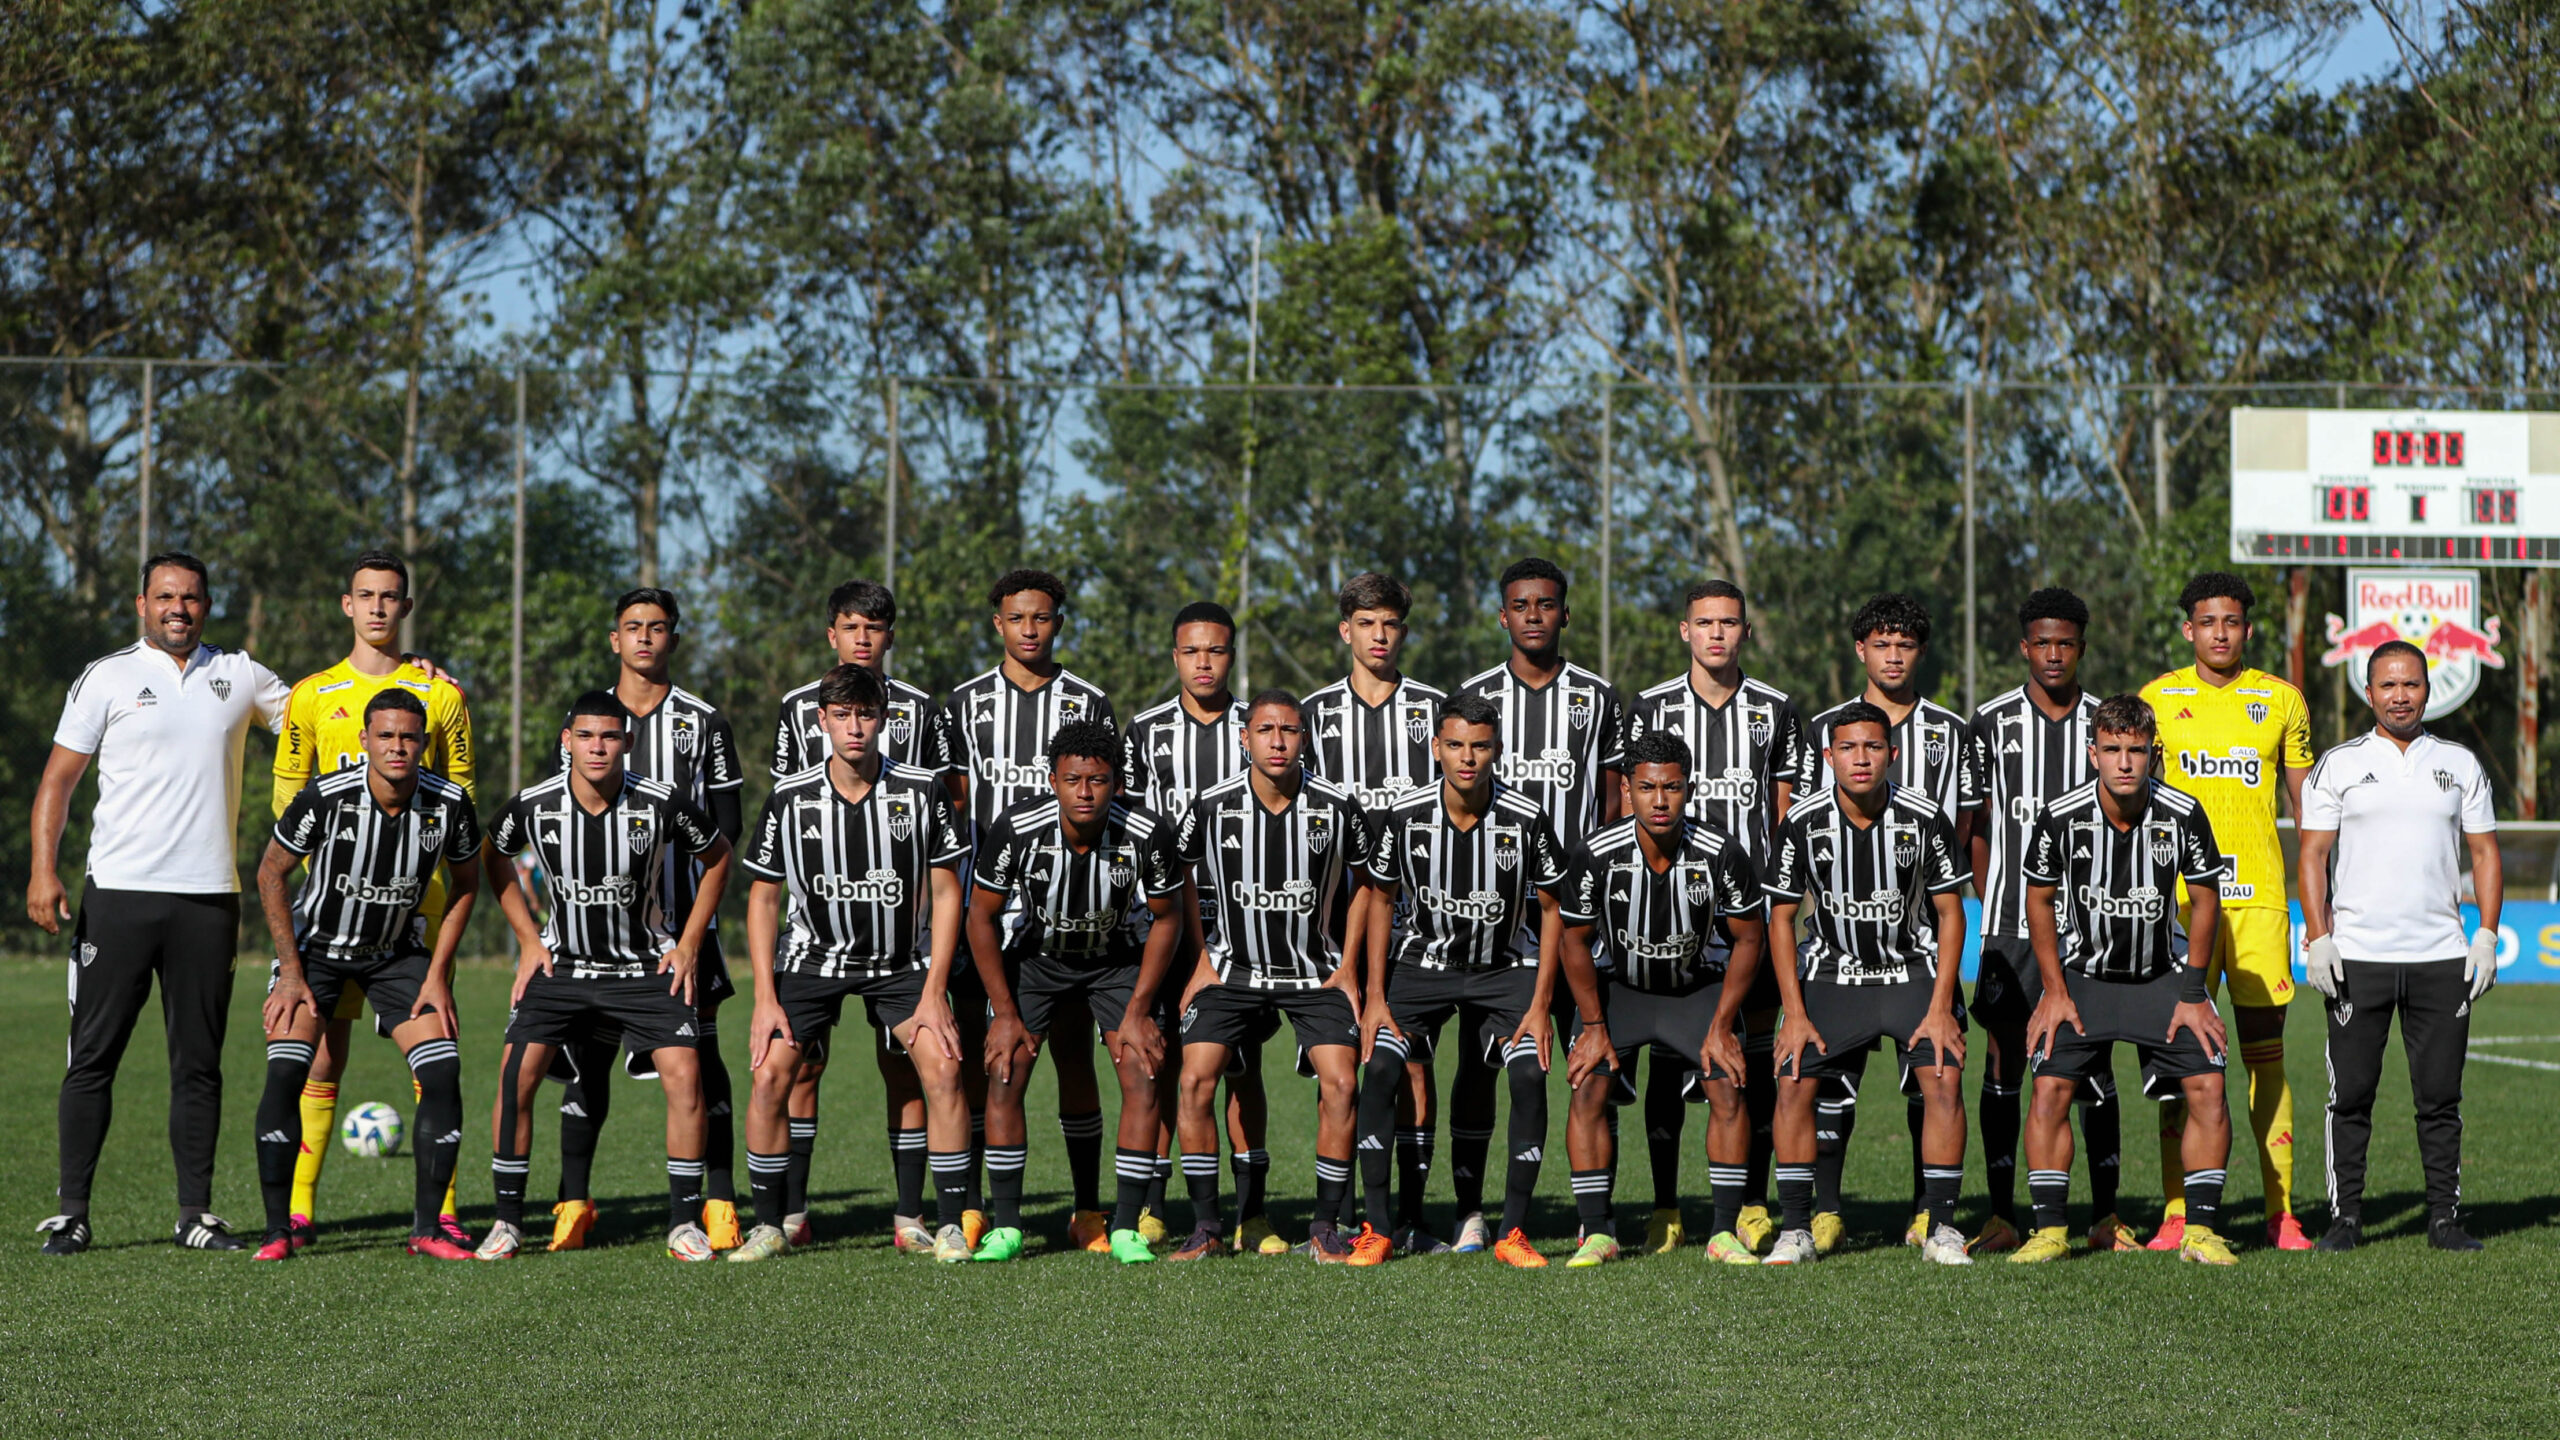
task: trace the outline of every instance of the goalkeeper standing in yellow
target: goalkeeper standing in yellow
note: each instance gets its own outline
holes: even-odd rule
[[[294,685],[274,764],[273,810],[280,817],[303,786],[323,773],[364,764],[361,740],[365,708],[375,695],[396,685],[417,696],[427,710],[427,745],[420,764],[475,796],[471,724],[464,696],[455,683],[403,658],[399,627],[414,608],[407,566],[398,556],[375,549],[355,558],[341,604],[353,627],[353,645],[346,659]],[[291,1244],[298,1250],[312,1241],[315,1188],[335,1129],[338,1081],[346,1063],[350,1022],[361,1013],[365,997],[351,984],[326,1022],[300,1101],[303,1138],[291,1190]],[[446,873],[439,867],[419,909],[420,945],[431,946],[447,904]],[[457,1217],[453,1191],[448,1185],[438,1226],[446,1239],[468,1250],[477,1243]]]
[[[2275,822],[2279,789],[2298,818],[2311,758],[2306,703],[2295,687],[2244,662],[2253,590],[2235,574],[2208,571],[2189,580],[2177,601],[2194,663],[2151,680],[2140,692],[2157,715],[2167,783],[2201,801],[2225,856],[2221,914],[2207,979],[2226,981],[2236,1014],[2239,1052],[2247,1071],[2250,1121],[2257,1141],[2272,1246],[2289,1250],[2312,1248],[2292,1210],[2293,1105],[2284,1065],[2283,1026],[2294,991],[2286,871]],[[2171,1100],[2161,1105],[2165,1215],[2149,1249],[2176,1250],[2184,1238],[2185,1214],[2179,1141],[2184,1121],[2184,1102]]]

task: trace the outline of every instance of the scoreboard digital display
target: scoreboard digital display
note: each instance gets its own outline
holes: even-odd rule
[[[2524,412],[2243,409],[2233,410],[2231,449],[2231,555],[2236,562],[2536,566],[2560,564],[2560,413]]]

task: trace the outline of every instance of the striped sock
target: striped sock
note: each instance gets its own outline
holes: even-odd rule
[[[1103,1122],[1102,1113],[1098,1110],[1060,1115],[1059,1121],[1067,1155],[1073,1192],[1073,1207],[1078,1210],[1099,1210],[1099,1177]]]
[[[1710,1235],[1732,1232],[1737,1226],[1739,1212],[1744,1203],[1750,1169],[1748,1164],[1724,1165],[1710,1162],[1710,1177],[1713,1218]]]
[[[2070,1176],[2067,1170],[2031,1169],[2027,1178],[2034,1226],[2039,1229],[2062,1227],[2067,1224],[2067,1206]]]
[[[1236,1212],[1239,1223],[1263,1216],[1271,1158],[1268,1150],[1252,1149],[1233,1152],[1232,1158],[1237,1196]]]
[[[681,1158],[669,1154],[665,1163],[669,1187],[668,1225],[670,1229],[689,1224],[699,1224],[704,1196],[705,1162],[698,1158]]]
[[[1317,1198],[1313,1223],[1339,1226],[1347,1219],[1352,1165],[1348,1157],[1335,1158],[1319,1155],[1316,1160]]]
[[[1167,1196],[1170,1179],[1174,1170],[1174,1161],[1172,1155],[1160,1153],[1154,1157],[1143,1208],[1160,1220],[1168,1213]]]
[[[760,1226],[780,1227],[785,1210],[784,1193],[787,1187],[791,1158],[787,1151],[775,1154],[761,1154],[749,1148],[746,1153],[755,1223]]]
[[[1612,1173],[1608,1168],[1570,1171],[1572,1191],[1583,1236],[1608,1235],[1614,1238],[1614,1220],[1612,1210]]]
[[[985,1153],[992,1225],[997,1227],[1019,1229],[1021,1225],[1021,1206],[1027,1162],[1027,1146],[990,1146]]]
[[[957,1226],[970,1204],[976,1169],[971,1151],[965,1149],[954,1151],[928,1151],[928,1159],[934,1182],[938,1225]]]
[[[267,1078],[257,1112],[256,1149],[260,1183],[270,1232],[287,1228],[294,1213],[292,1202],[300,1153],[308,1148],[297,1110],[296,1092],[309,1089],[304,1083],[315,1050],[311,1043],[282,1040],[267,1043]],[[324,1146],[328,1138],[324,1132],[317,1142]]]
[[[1775,1182],[1782,1215],[1782,1228],[1789,1231],[1809,1229],[1814,1209],[1814,1167],[1810,1165],[1789,1165],[1781,1163],[1774,1167]]]
[[[1923,1203],[1929,1216],[1932,1231],[1951,1224],[1963,1176],[1961,1165],[1951,1167],[1922,1165]]]
[[[896,1214],[920,1218],[928,1152],[927,1130],[919,1128],[894,1128],[890,1136],[897,1193]]]
[[[491,1162],[494,1196],[494,1218],[501,1222],[522,1227],[524,1200],[529,1174],[529,1160],[522,1156],[511,1156],[502,1152],[494,1154]]]
[[[2218,1168],[2185,1171],[2183,1177],[2185,1191],[2187,1224],[2192,1228],[2218,1230],[2220,1221],[2219,1210],[2228,1171]]]
[[[818,1120],[814,1117],[788,1117],[788,1167],[784,1192],[784,1212],[786,1216],[804,1215],[809,1207],[808,1197]]]
[[[1194,1212],[1195,1225],[1213,1230],[1222,1230],[1224,1221],[1220,1190],[1220,1164],[1218,1155],[1214,1151],[1204,1154],[1185,1153],[1181,1161],[1188,1196]]]
[[[1115,1169],[1117,1192],[1109,1229],[1113,1231],[1134,1230],[1145,1201],[1148,1186],[1153,1177],[1157,1157],[1152,1151],[1115,1147]]]

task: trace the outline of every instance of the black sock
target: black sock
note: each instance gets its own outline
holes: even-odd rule
[[[1362,1076],[1356,1104],[1356,1150],[1368,1224],[1382,1234],[1390,1232],[1395,1225],[1390,1179],[1393,1157],[1389,1146],[1398,1088],[1404,1083],[1405,1046],[1392,1032],[1381,1032]]]
[[[1451,1129],[1452,1139],[1452,1180],[1457,1202],[1456,1209],[1461,1216],[1482,1212],[1486,1169],[1492,1135],[1491,1129],[1458,1128],[1453,1122]]]
[[[1689,1068],[1656,1054],[1652,1063],[1648,1089],[1644,1101],[1647,1147],[1652,1171],[1654,1191],[1653,1208],[1658,1211],[1680,1209],[1679,1170],[1687,1106],[1683,1093]]]
[[[1906,1096],[1906,1126],[1910,1142],[1912,1211],[1916,1214],[1929,1208],[1926,1167],[1921,1158],[1925,1116],[1924,1101],[1917,1095]]]
[[[996,1147],[991,1145],[984,1153],[990,1200],[990,1221],[994,1227],[1019,1229],[1021,1225],[1021,1207],[1027,1163],[1027,1146]]]
[[[1150,1168],[1150,1176],[1144,1199],[1144,1210],[1161,1220],[1168,1214],[1167,1194],[1174,1163],[1172,1157],[1159,1153],[1154,1156]]]
[[[1073,1190],[1073,1208],[1081,1211],[1100,1210],[1099,1179],[1103,1125],[1102,1113],[1098,1110],[1060,1115],[1060,1127],[1064,1139]],[[1151,1163],[1148,1176],[1152,1175]]]
[[[718,1044],[715,1018],[707,1009],[698,1015],[696,1046],[705,1121],[704,1164],[708,1198],[734,1203],[735,1132],[731,1078]]]
[[[1236,1214],[1239,1224],[1263,1216],[1271,1159],[1268,1150],[1255,1149],[1234,1152],[1232,1158],[1237,1194]]]
[[[785,1216],[805,1215],[809,1207],[809,1187],[818,1123],[816,1116],[788,1118],[789,1139],[784,1197]]]
[[[521,1228],[529,1167],[526,1155],[511,1149],[518,1126],[518,1096],[523,1052],[521,1046],[507,1046],[502,1067],[496,1133],[492,1162],[495,1220]]]
[[[789,1151],[771,1155],[761,1154],[749,1147],[746,1155],[755,1225],[780,1227],[786,1211],[790,1163]]]
[[[1315,1211],[1310,1225],[1338,1225],[1344,1221],[1350,1191],[1351,1163],[1349,1159],[1318,1155],[1316,1162],[1317,1183]]]
[[[1110,1226],[1110,1231],[1134,1230],[1144,1205],[1148,1186],[1153,1177],[1155,1155],[1152,1151],[1115,1147],[1115,1170],[1117,1190]]]
[[[1436,1130],[1429,1128],[1418,1127],[1396,1131],[1395,1156],[1398,1191],[1397,1224],[1421,1226],[1428,1182],[1435,1148]]]
[[[1547,1127],[1547,1075],[1533,1044],[1524,1046],[1507,1063],[1510,1093],[1508,1136],[1509,1157],[1499,1235],[1507,1236],[1515,1230],[1524,1230],[1542,1165],[1543,1143]]]
[[[1987,1202],[1991,1215],[2015,1222],[2014,1192],[2021,1109],[2020,1089],[2014,1084],[1995,1081],[1987,1077],[1983,1082],[1978,1107],[1986,1175]]]
[[[1781,1164],[1774,1166],[1776,1188],[1782,1215],[1782,1228],[1789,1231],[1809,1229],[1814,1209],[1815,1174],[1813,1166]]]
[[[1220,1161],[1214,1150],[1205,1154],[1183,1154],[1182,1164],[1188,1197],[1194,1213],[1195,1226],[1217,1230],[1223,1228],[1224,1219],[1220,1191]]]
[[[1580,1227],[1584,1236],[1599,1235],[1615,1237],[1610,1171],[1605,1168],[1591,1170],[1574,1170],[1569,1173]]]
[[[971,1206],[974,1170],[970,1151],[964,1150],[929,1152],[929,1164],[933,1174],[938,1226],[959,1225],[963,1214]]]
[[[1710,1161],[1710,1176],[1713,1213],[1711,1236],[1736,1230],[1739,1213],[1744,1204],[1748,1167],[1741,1165],[1720,1165]]]
[[[2033,1212],[2033,1224],[2040,1230],[2067,1225],[2067,1207],[2069,1184],[2069,1171],[2031,1169],[2028,1178],[2028,1189]]]
[[[298,1097],[308,1076],[315,1047],[310,1043],[284,1040],[267,1042],[267,1078],[256,1113],[257,1161],[268,1232],[281,1232],[290,1226],[291,1187],[303,1136]]]
[[[2102,1097],[2083,1101],[2079,1107],[2083,1141],[2090,1177],[2093,1215],[2103,1217],[2117,1213],[2121,1152],[2121,1110],[2110,1082],[2103,1087]]]
[[[971,1208],[976,1208],[978,1198],[985,1192],[980,1178],[986,1164],[985,1115],[982,1108],[971,1112],[970,1149],[970,1180]]]
[[[2220,1223],[2219,1211],[2227,1174],[2224,1168],[2185,1171],[2186,1224],[2191,1228],[2201,1228],[2218,1231]]]
[[[1755,1045],[1746,1038],[1743,1100],[1750,1127],[1750,1140],[1742,1200],[1743,1205],[1768,1205],[1770,1173],[1774,1158],[1774,1115],[1777,1094],[1773,1052],[1768,1044]]]
[[[1854,1113],[1854,1104],[1842,1104],[1828,1094],[1829,1082],[1826,1078],[1817,1090],[1816,1111],[1816,1156],[1810,1171],[1815,1187],[1815,1206],[1823,1212],[1836,1213],[1841,1210],[1841,1189],[1848,1132]]]
[[[582,1045],[571,1054],[573,1077],[564,1083],[560,1108],[560,1145],[562,1161],[558,1198],[563,1201],[592,1199],[592,1167],[598,1151],[600,1131],[609,1114],[611,1101],[610,1073],[619,1055],[613,1046]]]
[[[405,1057],[417,1086],[414,1195],[412,1236],[423,1237],[438,1234],[443,1201],[457,1168],[462,1131],[462,1106],[459,1081],[461,1064],[457,1044],[450,1039],[430,1039],[412,1048]]]
[[[1924,1166],[1922,1204],[1929,1216],[1929,1224],[1933,1233],[1937,1228],[1951,1224],[1963,1176],[1962,1166]]]
[[[704,1162],[697,1158],[681,1158],[669,1155],[665,1161],[669,1188],[668,1223],[670,1229],[689,1224],[699,1225],[704,1199]]]
[[[923,1127],[894,1129],[891,1133],[894,1173],[897,1191],[896,1214],[920,1219],[923,1212],[923,1196],[928,1153],[927,1131]]]

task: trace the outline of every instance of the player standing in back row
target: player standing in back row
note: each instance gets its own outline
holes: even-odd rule
[[[2153,679],[2140,693],[2157,715],[2167,783],[2200,799],[2230,863],[2222,880],[2221,911],[2209,976],[2227,982],[2235,1009],[2240,1055],[2248,1073],[2249,1112],[2260,1160],[2270,1243],[2286,1251],[2312,1248],[2292,1210],[2293,1107],[2284,1065],[2283,1027],[2293,994],[2291,933],[2282,850],[2275,825],[2280,792],[2297,818],[2311,760],[2306,706],[2298,689],[2245,663],[2254,593],[2244,580],[2226,572],[2209,572],[2192,577],[2178,597],[2183,631],[2193,650],[2193,664]],[[2178,1100],[2162,1105],[2161,1147],[2167,1213],[2149,1248],[2168,1251],[2181,1245],[2186,1206],[2176,1179],[2183,1123]]]
[[[1731,837],[1755,872],[1768,858],[1774,829],[1786,816],[1806,763],[1806,741],[1798,711],[1786,693],[1743,674],[1739,655],[1752,633],[1744,593],[1730,581],[1712,578],[1689,587],[1678,629],[1690,662],[1684,674],[1643,691],[1630,709],[1626,733],[1629,746],[1646,733],[1669,732],[1684,741],[1694,761],[1689,773],[1688,814]],[[1749,1114],[1750,1144],[1743,1205],[1731,1229],[1754,1252],[1775,1233],[1766,1206],[1772,1116],[1776,1092],[1770,1052],[1780,1011],[1776,982],[1767,965],[1752,967],[1742,1011],[1745,1022],[1743,1096]],[[1678,1181],[1680,1142],[1693,1067],[1658,1050],[1643,1112],[1655,1179],[1655,1208],[1645,1235],[1649,1251],[1674,1249],[1682,1237]],[[1637,1077],[1624,1074],[1619,1082],[1632,1088]]]

